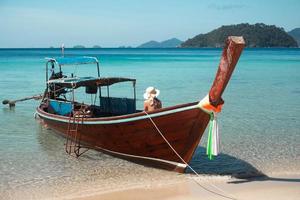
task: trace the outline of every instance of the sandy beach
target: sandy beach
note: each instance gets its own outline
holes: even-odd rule
[[[99,194],[89,195],[87,193],[85,197],[75,198],[71,198],[74,200],[95,200],[99,199],[104,200],[116,200],[120,199],[127,200],[135,200],[142,199],[146,200],[150,199],[163,200],[185,200],[204,199],[208,200],[227,199],[238,199],[242,200],[259,199],[276,199],[280,200],[282,199],[295,200],[300,198],[300,175],[284,175],[286,176],[265,177],[249,179],[219,178],[215,179],[207,178],[208,179],[201,178],[201,180],[193,178],[183,178],[183,181],[178,183],[163,185],[155,184],[143,188],[141,187],[117,191],[110,191]],[[202,185],[200,187],[196,182],[196,181]],[[212,192],[218,193],[216,195]],[[203,185],[205,189],[201,187]]]

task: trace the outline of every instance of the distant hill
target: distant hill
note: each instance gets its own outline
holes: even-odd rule
[[[154,41],[153,40],[140,45],[140,46],[136,47],[139,48],[172,48],[179,47],[182,42],[182,41],[176,38],[174,38],[160,42]]]
[[[73,46],[73,48],[85,48],[85,46],[81,45],[77,45]]]
[[[296,28],[287,33],[291,36],[297,41],[299,47],[300,45],[300,28]]]
[[[101,46],[97,45],[95,45],[91,48],[101,48]]]
[[[130,46],[126,46],[122,45],[124,46],[120,46],[117,48],[123,48],[121,49],[126,48],[133,48]]]
[[[230,25],[223,26],[208,33],[204,34],[200,34],[191,39],[188,40],[181,44],[181,47],[191,48],[204,47],[222,47],[226,38],[231,35],[238,36],[242,35],[246,42],[246,47],[297,47],[298,45],[296,41],[289,35],[285,32],[283,28],[279,28],[273,25],[266,25],[262,23],[258,23],[253,25],[246,23],[242,23],[244,24]]]
[[[144,43],[137,47],[138,48],[159,48],[160,44],[160,42],[154,41],[153,40],[145,43]]]

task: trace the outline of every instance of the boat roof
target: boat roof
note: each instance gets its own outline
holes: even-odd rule
[[[89,64],[94,64],[98,63],[98,59],[95,57],[82,56],[80,57],[66,57],[48,58],[44,58],[49,62],[54,62],[59,65],[61,66],[64,65],[72,65]]]
[[[115,84],[115,83],[126,82],[130,81],[134,83],[136,82],[136,79],[127,78],[119,77],[109,77],[105,78],[101,77],[96,78],[94,77],[73,77],[71,78],[64,78],[49,80],[48,83],[52,83],[57,84],[63,87],[68,88],[74,88],[89,86],[109,86]]]

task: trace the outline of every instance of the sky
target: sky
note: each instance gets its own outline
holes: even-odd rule
[[[206,33],[223,25],[243,23],[263,23],[282,27],[287,31],[300,27],[300,0],[180,0],[52,0],[48,1],[40,0],[0,0],[0,48],[31,48],[48,47],[52,46],[59,47],[63,42],[67,48],[76,45],[82,45],[89,47],[96,45],[103,47],[136,46],[147,41],[152,40],[161,41],[175,37],[183,41],[196,35],[202,33]]]

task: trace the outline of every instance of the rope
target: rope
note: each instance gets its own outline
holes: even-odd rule
[[[149,119],[152,123],[156,129],[157,131],[168,145],[181,161],[185,164],[186,164],[189,169],[191,169],[194,174],[200,178],[200,175],[184,160],[173,147],[165,137],[163,134],[152,119],[150,115],[145,111],[144,112],[148,117]],[[201,183],[194,179],[192,179],[193,181],[203,189],[209,192],[218,196],[220,196],[224,198],[233,200],[237,200],[238,199],[232,196],[233,195],[228,195],[229,194],[220,188],[210,183],[210,185],[217,189],[218,190],[225,194],[227,193],[227,195],[225,195],[219,193],[211,190],[202,185]]]

